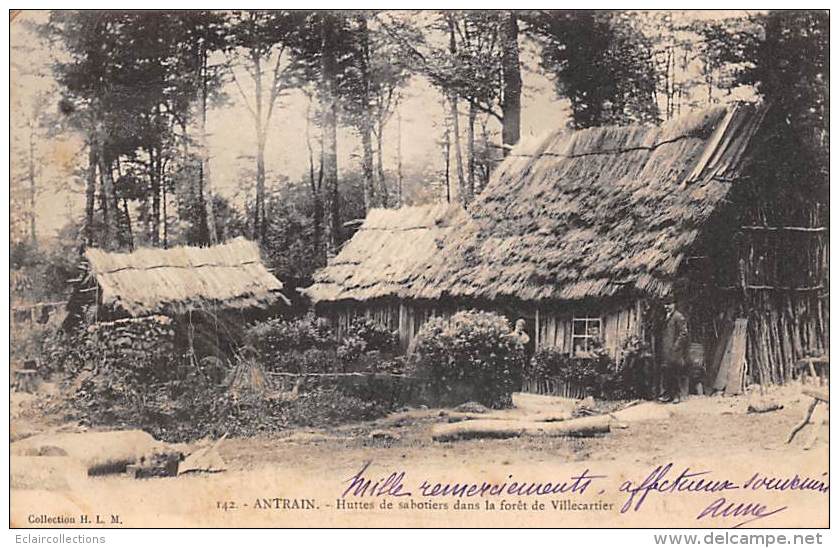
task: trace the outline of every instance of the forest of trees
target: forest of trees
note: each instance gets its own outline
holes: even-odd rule
[[[670,12],[551,11],[256,11],[220,12],[195,10],[174,12],[56,11],[42,22],[29,23],[29,31],[52,56],[48,68],[56,85],[37,88],[13,111],[12,226],[12,268],[50,264],[54,292],[85,246],[127,251],[141,246],[210,245],[241,234],[258,241],[272,270],[291,287],[308,282],[313,271],[337,251],[369,208],[445,200],[467,204],[485,187],[494,168],[521,138],[522,103],[532,71],[548,76],[556,98],[571,105],[567,126],[578,128],[610,124],[657,123],[692,109],[738,99],[771,101],[788,112],[788,123],[807,145],[814,168],[827,179],[828,61],[828,12],[792,11],[737,14],[723,20],[676,17]],[[72,159],[75,180],[84,191],[84,206],[48,249],[40,240],[35,205],[41,193],[58,191],[39,171],[48,145],[72,133],[82,145]],[[219,192],[208,145],[208,118],[234,104],[243,110],[256,146],[238,186],[247,193],[241,205]],[[402,106],[411,83],[423,79],[437,95],[443,123],[438,126],[439,164],[425,169],[403,164]],[[266,156],[284,153],[271,147],[271,128],[284,123],[289,93],[305,96],[307,169],[303,178],[281,177],[266,170]],[[11,55],[19,73],[33,78],[24,47]],[[348,133],[357,139],[359,153],[339,163]],[[396,133],[395,158],[383,152]]]

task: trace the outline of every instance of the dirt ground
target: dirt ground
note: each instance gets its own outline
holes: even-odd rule
[[[398,514],[375,511],[359,518],[359,512],[340,512],[330,503],[339,496],[353,474],[367,462],[378,477],[402,470],[413,480],[423,478],[481,478],[545,476],[588,469],[609,477],[613,484],[598,493],[619,504],[625,498],[617,487],[625,478],[640,482],[655,466],[671,463],[746,480],[753,473],[826,475],[828,458],[826,434],[810,450],[804,450],[814,427],[809,425],[792,444],[785,444],[789,432],[802,418],[810,399],[801,394],[801,385],[793,384],[735,397],[692,397],[679,404],[644,404],[664,408],[670,416],[632,421],[601,436],[586,438],[525,437],[508,439],[480,439],[441,443],[431,440],[432,427],[449,421],[444,409],[410,409],[378,420],[325,429],[295,429],[268,436],[225,440],[219,449],[228,469],[221,474],[148,480],[130,480],[124,477],[85,479],[69,485],[69,499],[56,498],[58,492],[34,489],[12,489],[13,522],[23,525],[35,509],[62,499],[53,512],[79,513],[81,507],[96,508],[96,513],[113,514],[115,506],[122,508],[122,526],[187,525],[204,526],[235,525],[282,526],[383,524],[400,525],[558,525],[536,514],[494,516],[485,512],[471,513],[466,521],[450,522],[450,514],[423,511]],[[654,526],[655,509],[670,508],[676,523],[685,526],[732,526],[731,520],[696,523],[696,502],[661,499],[645,504],[644,514],[609,512],[605,522],[595,514],[569,516],[564,525]],[[75,428],[38,414],[37,397],[13,394],[12,438],[42,431],[67,431]],[[827,498],[798,495],[782,513],[761,520],[767,526],[827,523]],[[274,492],[293,499],[312,498],[325,506],[313,521],[299,522],[299,514],[278,511],[270,515],[242,508]],[[747,413],[748,405],[764,397],[782,404],[782,409],[766,413]],[[761,502],[780,504],[777,493],[766,494]],[[238,510],[220,510],[218,504],[230,500]],[[147,506],[150,498],[156,502],[151,515]]]

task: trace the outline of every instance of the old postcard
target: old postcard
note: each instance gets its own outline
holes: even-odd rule
[[[307,527],[714,528],[825,528],[829,526],[829,198],[829,15],[828,11],[406,10],[132,10],[10,10],[10,525],[14,528],[292,528]]]

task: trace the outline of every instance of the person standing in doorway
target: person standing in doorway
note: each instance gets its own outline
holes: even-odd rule
[[[514,331],[514,335],[516,339],[522,346],[527,347],[530,342],[530,337],[526,331],[526,319],[520,318],[516,321]]]
[[[514,390],[520,390],[526,368],[530,365],[533,352],[531,343],[531,339],[526,330],[526,320],[523,318],[519,318],[516,322],[512,336],[523,352],[523,365],[525,370],[520,371],[517,376],[520,378],[514,383]]]
[[[684,315],[678,310],[675,297],[670,297],[665,302],[665,317],[661,340],[661,356],[662,394],[659,400],[663,402],[680,403],[680,379],[684,372],[687,362],[687,355],[689,339],[687,321]]]

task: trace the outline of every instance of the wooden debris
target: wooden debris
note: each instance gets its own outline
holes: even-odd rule
[[[397,433],[385,430],[373,430],[368,434],[368,438],[374,440],[394,441],[398,441],[402,437]]]
[[[177,469],[177,475],[180,475],[191,472],[201,472],[214,473],[221,472],[226,470],[226,464],[219,454],[219,449],[222,443],[226,439],[227,433],[211,445],[199,449],[186,457]]]
[[[575,437],[588,437],[609,432],[612,419],[606,415],[587,417],[556,422],[518,421],[500,420],[473,420],[450,424],[436,425],[432,431],[432,438],[436,441],[450,441],[479,438],[505,438],[529,436],[560,437],[564,436]]]
[[[726,395],[736,395],[742,393],[744,387],[746,360],[745,362],[748,323],[746,319],[738,318],[734,323],[734,327],[726,345],[714,385],[716,391],[724,391]]]
[[[576,417],[572,412],[547,412],[523,410],[517,410],[508,410],[492,412],[485,414],[479,414],[452,412],[447,412],[440,416],[445,418],[447,422],[454,423],[471,420],[485,420],[516,421],[529,420],[543,422],[555,422],[567,420]]]
[[[178,475],[179,463],[182,457],[181,453],[166,453],[162,454],[157,454],[139,463],[127,465],[125,472],[131,478],[136,479],[140,479],[156,477],[169,477]]]
[[[829,403],[829,394],[827,390],[807,389],[803,389],[802,393],[824,403]]]
[[[818,405],[823,403],[825,408],[829,407],[829,393],[825,390],[803,389],[802,393],[812,398],[804,417],[802,421],[793,428],[787,439],[787,444],[791,443],[797,434],[805,427],[812,422],[815,426],[810,440],[804,450],[814,447],[820,437],[821,427],[825,425],[829,424],[829,413],[826,411],[822,413],[817,412]]]
[[[33,456],[69,456],[81,462],[90,475],[109,473],[123,473],[128,465],[138,463],[156,454],[164,454],[170,452],[165,444],[156,440],[148,433],[138,430],[128,430],[124,431],[42,434],[30,437],[11,444],[12,455]]]
[[[471,402],[466,402],[455,407],[455,411],[464,413],[479,414],[486,414],[490,412],[488,408],[483,405],[479,403],[470,401]]]
[[[784,408],[784,405],[774,401],[764,400],[760,400],[749,404],[747,409],[747,413],[764,413],[779,410]]]
[[[240,358],[237,362],[225,382],[233,394],[240,395],[264,395],[270,387],[268,379],[263,368],[255,359],[247,358]]]
[[[615,412],[610,415],[620,422],[625,423],[641,422],[651,420],[666,420],[672,416],[672,411],[671,406],[654,402],[645,402],[630,406]]]
[[[518,409],[522,409],[530,411],[548,413],[573,412],[577,405],[577,401],[573,399],[555,396],[533,394],[529,393],[517,392],[512,395],[513,406]]]

